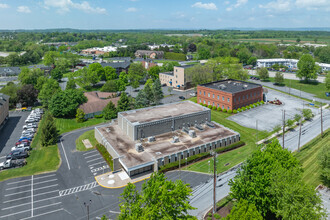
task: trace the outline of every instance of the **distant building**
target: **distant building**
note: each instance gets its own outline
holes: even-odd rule
[[[122,62],[115,62],[103,63],[105,62],[99,63],[103,66],[102,67],[110,66],[116,69],[116,73],[119,75],[121,72],[125,72],[127,73],[131,63],[130,61],[126,61]]]
[[[232,110],[247,106],[249,105],[263,100],[263,89],[261,85],[253,83],[242,81],[230,79],[223,80],[204,84],[197,86],[197,102],[204,104],[209,105],[228,110]]]
[[[159,59],[163,59],[164,56],[164,52],[162,51],[145,50],[144,50],[138,50],[135,52],[135,56],[138,58],[146,58],[157,59],[155,58]]]
[[[83,110],[85,114],[85,118],[92,118],[96,115],[98,115],[102,114],[102,112],[105,106],[111,101],[116,105],[120,97],[117,97],[113,98],[113,96],[117,94],[115,93],[101,92],[85,92],[84,94],[87,98],[88,99],[87,103],[85,103],[79,106],[79,108]]]
[[[11,98],[7,95],[0,93],[0,128],[1,128],[6,120],[7,118],[8,120],[9,114],[9,98]]]
[[[20,74],[21,70],[19,67],[0,67],[0,75],[3,76],[16,76]]]
[[[153,62],[152,60],[144,60],[141,62],[143,67],[148,70],[152,67],[155,66],[157,66],[157,62]]]
[[[195,65],[187,65],[185,66],[176,66],[174,67],[174,71],[172,72],[159,73],[159,77],[161,84],[166,84],[167,86],[171,86],[178,89],[185,89],[190,88],[190,81],[189,81],[187,76],[186,75],[186,70],[190,68]]]
[[[46,66],[42,64],[38,65],[32,65],[27,68],[32,69],[38,69],[42,70],[45,74],[50,74],[50,73],[53,68],[54,67],[48,66]]]

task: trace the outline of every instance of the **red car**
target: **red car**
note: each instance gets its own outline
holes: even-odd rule
[[[16,142],[15,145],[16,146],[21,144],[30,145],[30,141],[26,139],[23,139],[23,140]]]

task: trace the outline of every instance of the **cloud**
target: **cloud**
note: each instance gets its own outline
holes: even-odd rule
[[[136,8],[132,7],[131,8],[127,8],[126,11],[127,12],[136,12],[138,10]]]
[[[330,0],[296,0],[295,3],[295,4],[297,7],[306,8],[310,10],[324,9],[329,10],[330,10]]]
[[[227,11],[231,11],[233,8],[237,8],[247,3],[249,1],[247,0],[236,0],[238,1],[234,4],[233,4],[226,8]]]
[[[77,9],[83,11],[87,13],[93,13],[104,14],[106,13],[106,9],[98,7],[92,7],[87,1],[83,1],[78,3],[72,2],[72,0],[44,0],[44,7],[48,9],[52,7],[58,9],[57,12],[62,13],[64,13],[70,11],[70,9]]]
[[[29,7],[27,6],[18,6],[17,11],[17,12],[24,13],[31,13],[31,11]]]
[[[268,10],[266,11],[278,11],[283,12],[292,10],[291,9],[291,5],[290,1],[284,0],[276,0],[278,1],[273,1],[268,3],[264,5],[259,5],[259,8],[263,8]]]
[[[7,4],[0,3],[0,9],[4,9],[9,8],[9,5]]]
[[[197,2],[190,7],[193,7],[200,8],[210,10],[217,10],[217,6],[213,3],[207,3]]]

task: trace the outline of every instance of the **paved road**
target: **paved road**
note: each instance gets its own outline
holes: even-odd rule
[[[320,114],[318,114],[311,120],[313,121],[306,122],[303,124],[302,129],[301,142],[300,146],[303,146],[316,137],[321,133],[321,126],[320,128],[321,119]],[[299,131],[299,127],[298,126],[295,130],[290,132],[286,133],[285,138],[285,148],[289,149],[291,151],[296,151],[298,148]],[[323,129],[324,131],[329,128],[330,128],[330,110],[326,108],[323,112]],[[282,146],[282,137],[278,138]]]
[[[268,86],[268,87],[276,89],[287,93],[292,94],[296,96],[308,99],[313,100],[324,103],[330,104],[330,97],[327,99],[321,99],[314,96],[316,95],[308,93],[296,89],[290,88],[286,86],[277,86],[272,84],[274,83],[270,82],[262,82],[258,80],[259,81],[253,80],[249,80],[249,81],[260,84],[264,86]]]
[[[297,74],[293,73],[282,72],[285,79],[301,80],[295,75]],[[318,81],[323,83],[325,81],[325,77],[321,76],[318,76],[317,79]],[[275,76],[277,72],[275,71],[269,71],[269,76],[271,77],[275,77]],[[257,75],[256,70],[248,70],[248,73],[252,75]]]

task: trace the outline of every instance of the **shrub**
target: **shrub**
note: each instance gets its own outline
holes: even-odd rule
[[[259,103],[264,104],[264,101],[263,100]]]
[[[207,104],[203,104],[204,107],[207,107]]]
[[[207,220],[212,220],[212,217],[207,217]]]
[[[198,103],[202,106],[204,105],[202,102]]]
[[[230,145],[223,147],[222,147],[215,149],[216,153],[226,152],[230,150],[232,150],[245,145],[245,142],[241,141],[234,143]]]
[[[237,111],[240,112],[243,110],[240,108],[238,108]]]
[[[233,110],[233,113],[236,114],[237,112],[237,110]]]
[[[212,109],[212,105],[209,105],[208,108],[211,109]]]
[[[253,108],[253,104],[250,104],[249,107],[252,108]]]
[[[103,118],[103,114],[98,114],[100,115],[94,115],[94,118]]]
[[[232,114],[230,113],[234,112],[232,110],[228,110],[228,113]]]
[[[223,112],[227,112],[227,109],[223,108],[222,110]]]
[[[218,107],[214,106],[213,105],[212,110],[217,110],[217,108]]]
[[[215,220],[216,219],[220,219],[221,218],[220,214],[216,213],[214,215]]]
[[[76,121],[79,123],[81,123],[85,121],[85,114],[83,110],[79,108],[75,111],[77,112],[76,115]]]
[[[242,107],[242,111],[245,111],[247,109],[244,107]]]
[[[212,212],[209,212],[208,215],[210,217],[212,217]]]
[[[217,111],[222,111],[221,107],[219,107],[218,106]]]

